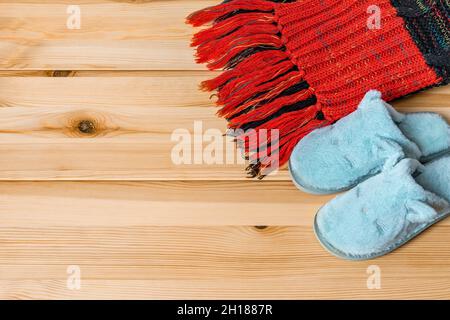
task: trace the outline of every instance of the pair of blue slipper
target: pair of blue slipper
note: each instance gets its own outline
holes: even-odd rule
[[[450,157],[447,153],[450,149],[450,132],[449,125],[440,115],[433,113],[417,113],[403,114],[396,111],[382,99],[379,91],[369,91],[364,98],[356,111],[331,126],[316,130],[299,142],[290,158],[289,167],[292,178],[297,187],[306,192],[316,194],[328,194],[346,191],[322,207],[315,217],[314,228],[318,239],[327,250],[339,257],[352,260],[363,260],[382,256],[398,248],[435,223],[450,215]]]

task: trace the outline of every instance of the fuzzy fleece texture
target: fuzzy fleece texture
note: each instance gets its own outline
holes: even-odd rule
[[[422,156],[421,160],[432,158],[450,149],[450,127],[442,116],[438,114],[429,112],[430,113],[421,112],[417,113],[413,113],[405,114],[404,118],[397,124],[404,135],[417,144],[422,153]]]
[[[414,159],[405,159],[401,161],[392,168],[384,168],[383,172],[367,180],[351,190],[337,197],[320,209],[316,216],[315,223],[315,230],[320,242],[332,253],[343,258],[353,260],[361,260],[373,258],[389,253],[405,243],[436,222],[446,217],[450,212],[450,157],[446,156],[431,162],[424,166]],[[412,177],[415,172],[416,178]]]
[[[385,165],[392,166],[400,160],[406,158],[420,159],[431,158],[448,151],[450,147],[450,137],[448,124],[440,115],[432,113],[421,113],[401,114],[381,99],[381,92],[372,90],[367,93],[356,111],[332,125],[314,131],[307,136],[297,144],[290,158],[289,167],[292,179],[299,188],[309,193],[327,194],[347,190],[364,180],[380,172]]]

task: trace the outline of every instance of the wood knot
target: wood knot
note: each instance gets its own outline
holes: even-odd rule
[[[264,230],[268,228],[268,226],[265,226],[262,225],[258,226],[254,226],[255,229],[260,230]]]
[[[55,70],[51,72],[51,76],[54,77],[67,77],[71,76],[73,72],[69,70]]]
[[[68,136],[80,138],[92,138],[96,137],[103,136],[113,131],[118,130],[114,124],[106,115],[101,113],[84,110],[79,110],[74,112],[69,113],[62,115],[64,116],[63,121],[64,121],[63,126],[64,133]]]
[[[87,134],[91,135],[95,133],[96,129],[94,122],[93,122],[90,120],[82,120],[78,122],[77,129],[83,134]]]

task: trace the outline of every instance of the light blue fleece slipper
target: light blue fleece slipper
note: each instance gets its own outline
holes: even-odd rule
[[[343,194],[338,196],[320,209],[316,216],[314,226],[316,235],[323,246],[333,254],[344,259],[357,260],[370,259],[384,255],[394,250],[413,238],[430,226],[450,214],[450,156],[444,156],[423,166],[417,160],[411,159],[402,160],[392,168],[385,168],[383,172],[363,182],[358,186]]]
[[[381,99],[381,93],[373,90],[367,93],[356,111],[332,125],[314,131],[300,141],[295,148],[289,160],[289,170],[292,178],[297,187],[307,192],[317,194],[328,194],[347,190],[364,180],[380,172],[385,165],[390,166],[405,158],[411,158],[426,161],[442,155],[450,150],[450,132],[448,124],[438,113],[417,113],[401,114]]]

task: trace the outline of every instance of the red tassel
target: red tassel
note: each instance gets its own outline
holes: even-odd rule
[[[300,101],[304,100],[308,98],[312,95],[311,91],[306,89],[291,95],[279,98],[273,101],[250,112],[234,118],[230,122],[230,127],[235,128],[239,127],[248,122],[256,121],[265,119],[272,115],[281,109],[282,107],[292,105]]]
[[[278,28],[274,25],[270,24],[254,24],[241,27],[235,30],[230,34],[226,36],[222,37],[218,39],[208,41],[198,45],[197,53],[199,57],[200,56],[213,53],[217,55],[223,54],[224,52],[229,50],[234,47],[242,45],[244,41],[252,37],[266,35],[275,35],[279,32]],[[280,37],[276,36],[277,44]]]
[[[219,99],[218,103],[222,104],[226,104],[231,101],[226,98],[236,98],[241,93],[245,94],[246,93],[250,93],[255,94],[263,90],[258,90],[258,86],[261,89],[263,84],[270,81],[275,78],[279,75],[284,73],[291,69],[292,69],[292,63],[289,61],[284,61],[282,62],[262,69],[258,68],[256,63],[254,67],[255,71],[229,82],[220,89]],[[271,83],[274,85],[282,81],[280,80],[276,83]]]
[[[236,38],[233,34],[225,39],[220,39],[216,45],[212,46],[204,46],[206,47],[198,46],[196,63],[207,63],[207,67],[211,70],[216,70],[225,67],[229,62],[229,61],[240,53],[249,48],[260,46],[267,46],[276,48],[280,48],[284,45],[278,35],[274,34],[260,34],[248,35],[241,38]],[[230,41],[229,39],[234,39]]]
[[[246,10],[262,12],[272,12],[274,9],[274,3],[262,0],[235,0],[227,3],[223,3],[216,6],[209,7],[199,11],[195,12],[188,16],[187,22],[194,26],[200,26],[212,21],[216,20],[223,16],[239,10]]]
[[[303,74],[299,72],[292,72],[279,77],[272,81],[270,81],[261,85],[256,88],[252,88],[251,86],[239,95],[229,97],[228,101],[221,110],[219,110],[218,114],[227,118],[229,118],[244,110],[261,102],[273,99],[285,90],[303,80]],[[256,93],[264,92],[267,91],[266,93],[251,99]]]
[[[214,70],[225,68],[229,69],[214,79],[202,82],[203,90],[218,90],[217,104],[223,107],[217,112],[220,116],[230,119],[229,128],[234,130],[256,126],[251,130],[235,134],[238,143],[251,163],[248,169],[251,176],[262,177],[269,172],[286,163],[293,149],[298,141],[313,130],[323,125],[326,121],[316,119],[319,107],[315,105],[309,107],[306,102],[301,110],[291,111],[285,107],[295,105],[312,97],[313,93],[312,89],[297,90],[297,86],[304,81],[304,72],[298,69],[285,50],[275,16],[276,3],[263,0],[232,0],[232,1],[198,11],[188,17],[188,22],[196,26],[212,22],[211,27],[196,34],[192,41],[192,46],[197,46],[197,62],[206,63],[209,69]],[[275,131],[279,135],[272,135]]]
[[[208,29],[201,31],[194,35],[191,45],[196,46],[218,39],[224,35],[229,34],[233,31],[239,28],[246,26],[258,24],[263,25],[267,25],[274,22],[274,18],[273,14],[271,14],[260,12],[254,12],[252,13],[247,13],[236,15],[230,18],[217,23],[215,25]]]
[[[306,125],[316,117],[318,111],[315,105],[300,110],[284,114],[261,125],[248,133],[244,133],[244,137],[249,139],[245,140],[245,148],[251,151],[255,151],[259,147],[261,147],[261,145],[254,144],[257,140],[255,135],[258,129],[275,130],[279,130],[279,137],[280,139],[290,135],[294,132],[298,130],[304,130],[308,131],[308,126]],[[268,138],[266,145],[267,144],[271,143],[271,138]]]
[[[259,52],[252,55],[237,65],[234,69],[226,71],[217,77],[213,79],[202,82],[202,89],[210,91],[214,90],[225,85],[229,81],[245,76],[251,73],[255,72],[255,64],[261,69],[271,66],[278,63],[283,60],[286,60],[286,56],[285,52],[278,50],[267,50],[265,51]],[[256,71],[258,71],[257,67]]]

